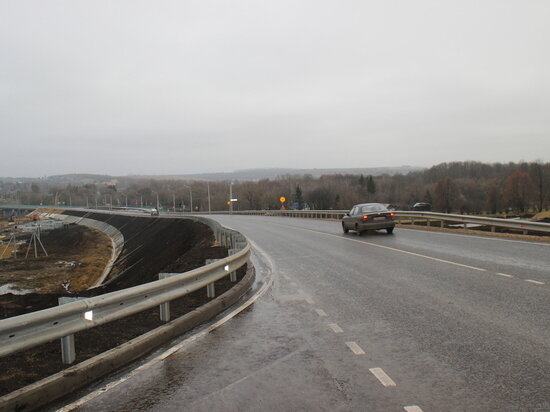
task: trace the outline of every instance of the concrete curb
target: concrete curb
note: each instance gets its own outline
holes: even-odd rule
[[[35,410],[62,397],[123,366],[143,356],[157,347],[179,336],[220,313],[231,306],[249,290],[255,279],[255,271],[249,262],[247,272],[241,281],[229,290],[210,302],[172,321],[121,345],[42,380],[15,391],[0,398],[0,412],[15,411],[19,412]]]

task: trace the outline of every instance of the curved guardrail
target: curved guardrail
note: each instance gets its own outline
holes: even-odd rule
[[[444,222],[451,222],[465,224],[477,224],[491,227],[492,232],[497,227],[521,231],[527,234],[528,232],[545,233],[550,233],[550,223],[527,221],[529,220],[495,218],[469,215],[450,214],[433,212],[411,211],[394,211],[395,215],[398,221],[407,218],[414,221],[414,219],[426,219],[429,226],[431,221],[440,221],[442,226]],[[267,210],[263,211],[233,211],[233,214],[290,217],[321,219],[340,219],[349,211],[345,210],[312,210],[308,211],[298,210],[292,211]],[[230,212],[220,212],[227,215]]]
[[[72,223],[88,227],[99,231],[105,234],[111,240],[112,248],[111,256],[98,280],[91,288],[100,286],[105,280],[123,249],[125,240],[123,234],[116,228],[108,224],[108,223],[88,218],[86,216],[81,217],[56,213],[45,213],[39,212],[38,215],[44,218],[49,218],[65,222],[66,223]]]
[[[243,235],[235,231],[227,229],[208,219],[208,225],[213,229],[217,241],[230,249],[230,256],[207,265],[184,273],[172,274],[167,278],[123,290],[74,301],[60,306],[10,318],[0,321],[0,356],[6,356],[57,339],[66,338],[75,333],[100,325],[164,304],[202,288],[211,285],[216,281],[233,273],[247,263],[250,252],[250,246]],[[205,222],[207,219],[195,219]]]

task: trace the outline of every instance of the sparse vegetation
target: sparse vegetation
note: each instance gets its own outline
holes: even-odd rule
[[[306,204],[315,209],[346,209],[354,204],[366,201],[391,203],[405,210],[418,201],[432,203],[437,211],[493,214],[538,212],[548,208],[550,199],[550,163],[535,162],[486,164],[478,162],[455,162],[440,164],[424,170],[406,173],[373,175],[333,174],[316,177],[309,175],[282,175],[277,178],[242,181],[233,181],[234,210],[280,209],[279,197],[284,196],[287,200],[285,207],[295,204]],[[99,207],[156,207],[157,203],[165,210],[190,211],[192,196],[193,211],[208,211],[209,199],[212,210],[226,210],[228,206],[230,181],[219,181],[211,182],[192,180],[127,177],[92,176],[84,175],[79,178],[26,179],[19,181],[0,179],[0,202],[25,204],[61,206],[65,205]]]

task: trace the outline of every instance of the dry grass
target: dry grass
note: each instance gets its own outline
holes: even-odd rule
[[[550,219],[550,211],[546,211],[536,214],[533,218],[533,220],[537,220]]]
[[[42,240],[49,256],[46,257],[40,249],[37,259],[34,255],[34,248],[29,253],[30,259],[22,259],[27,251],[27,245],[20,246],[18,250],[18,259],[3,259],[0,274],[0,284],[12,284],[14,289],[29,289],[39,293],[60,293],[65,292],[61,284],[65,281],[70,281],[69,291],[74,292],[79,292],[93,286],[99,279],[112,253],[111,239],[101,232],[81,226],[72,226],[65,229],[59,229],[43,235]],[[0,245],[0,255],[3,250]]]

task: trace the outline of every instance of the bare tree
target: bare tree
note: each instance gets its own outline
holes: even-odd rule
[[[529,174],[519,169],[511,173],[506,180],[503,193],[506,204],[519,212],[523,212],[530,206],[533,196],[534,186]]]
[[[448,177],[445,177],[437,181],[435,189],[435,201],[434,201],[436,208],[445,212],[445,213],[449,213],[453,210],[454,204],[458,196],[457,188],[456,185],[452,179]]]

